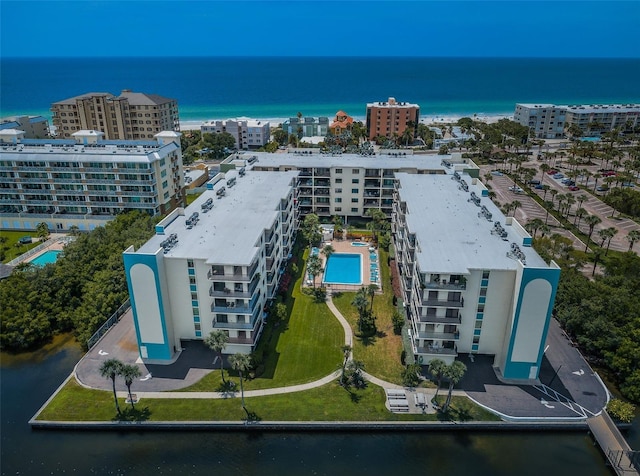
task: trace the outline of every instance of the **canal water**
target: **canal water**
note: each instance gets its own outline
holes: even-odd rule
[[[331,475],[352,474],[389,475],[404,472],[417,474],[498,476],[503,475],[562,475],[601,476],[614,474],[605,465],[603,457],[586,432],[570,433],[536,433],[418,432],[396,433],[371,432],[337,433],[232,433],[192,431],[186,432],[92,432],[31,430],[27,421],[71,371],[81,356],[80,350],[67,339],[41,352],[17,358],[3,355],[0,374],[1,404],[1,451],[0,466],[2,475],[57,475],[61,474],[98,475],[210,475],[214,473],[226,475]],[[640,425],[637,418],[629,437],[633,447],[638,449]]]

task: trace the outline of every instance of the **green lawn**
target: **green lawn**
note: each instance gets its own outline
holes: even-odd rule
[[[186,195],[186,204],[187,206],[194,202],[202,193],[192,193]]]
[[[383,294],[378,294],[374,297],[373,310],[374,314],[377,318],[376,323],[378,331],[378,335],[371,338],[360,338],[357,334],[357,322],[358,316],[357,311],[351,303],[356,293],[342,293],[333,297],[333,302],[350,324],[354,332],[354,358],[363,361],[367,372],[381,379],[402,385],[401,373],[403,369],[400,359],[402,348],[402,337],[393,333],[392,317],[395,309],[393,302],[393,292],[390,280],[390,271],[387,261],[389,252],[379,250],[379,264],[381,271]]]
[[[315,303],[313,298],[301,292],[302,268],[301,253],[296,253],[299,270],[291,285],[285,301],[289,311],[289,319],[276,325],[269,323],[261,337],[257,352],[264,354],[264,371],[254,379],[246,382],[245,389],[260,389],[294,385],[313,381],[324,377],[339,368],[342,358],[341,348],[344,344],[344,331],[325,303]],[[185,391],[216,391],[221,383],[220,370],[211,373]],[[304,250],[305,259],[309,250]]]
[[[472,404],[467,398],[453,397],[450,415],[433,414],[423,415],[394,414],[385,409],[385,390],[370,384],[366,389],[349,392],[334,382],[324,386],[303,392],[270,396],[245,398],[247,409],[260,420],[279,421],[425,421],[446,420],[461,417],[465,420],[497,421],[496,416]],[[131,419],[155,421],[239,421],[246,417],[239,398],[229,399],[191,399],[186,396],[182,399],[143,399],[136,406],[136,414],[127,413]],[[111,421],[117,419],[112,393],[107,391],[89,390],[81,386],[72,378],[39,416],[38,420],[63,421]],[[122,399],[118,399],[122,410],[131,409]]]
[[[21,231],[0,231],[0,242],[3,238],[7,240],[0,244],[0,255],[3,255],[2,262],[5,263],[10,261],[24,253],[30,249],[39,245],[40,243],[35,232],[23,230]],[[28,235],[31,236],[34,240],[31,244],[25,245],[19,245],[18,240],[23,237]]]

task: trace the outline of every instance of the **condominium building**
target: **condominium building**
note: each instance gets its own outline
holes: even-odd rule
[[[566,111],[566,107],[547,104],[517,104],[514,115],[514,121],[529,128],[537,138],[548,139],[563,138],[565,133]]]
[[[287,154],[253,153],[249,156],[257,158],[252,170],[271,171],[282,171],[295,170],[299,171],[298,187],[298,202],[301,214],[315,213],[321,217],[337,215],[343,217],[345,221],[352,217],[365,217],[370,208],[380,209],[391,217],[394,195],[395,173],[402,172],[421,174],[445,174],[448,169],[444,164],[458,163],[471,174],[478,176],[479,170],[477,166],[467,159],[462,159],[460,153],[446,156],[422,155],[412,155],[412,151],[381,150],[374,156],[362,156],[351,154],[338,155],[322,154],[316,150],[305,149],[297,150],[291,148]],[[228,159],[243,161],[246,154],[233,155]]]
[[[584,135],[597,135],[614,129],[627,130],[632,130],[640,126],[640,104],[594,105],[562,105],[540,104],[517,104],[513,119],[520,124],[530,128],[537,138],[551,139],[564,137],[565,131],[572,125],[578,126]]]
[[[301,138],[304,137],[309,137],[326,136],[329,131],[329,119],[326,117],[303,117],[299,118],[295,116],[284,121],[281,128],[289,134],[295,135]]]
[[[235,118],[237,119],[217,120],[207,121],[201,125],[201,133],[219,133],[226,132],[230,134],[234,137],[236,149],[254,149],[262,147],[268,143],[270,139],[270,123],[266,121],[255,120],[247,118]]]
[[[403,134],[409,122],[413,122],[414,132],[414,138],[419,120],[420,109],[418,105],[405,102],[398,102],[391,96],[388,101],[380,102],[368,103],[366,109],[366,125],[368,138],[372,140],[379,136],[384,136],[390,138],[395,134],[399,136]]]
[[[104,138],[108,140],[138,140],[153,139],[156,134],[163,131],[180,131],[178,108],[176,100],[163,97],[158,95],[134,92],[124,89],[119,96],[103,92],[92,92],[53,103],[51,109],[57,136],[61,138],[70,138],[74,132],[81,130],[97,130],[104,133]]]
[[[534,380],[538,377],[561,268],[554,263],[548,264],[531,248],[532,238],[514,218],[504,216],[488,197],[488,191],[478,180],[457,169],[452,175],[419,175],[402,173],[396,174],[396,197],[392,222],[393,238],[401,281],[404,304],[410,324],[409,336],[413,353],[419,363],[427,365],[435,357],[449,363],[462,354],[489,354],[495,356],[494,366],[504,379]]]
[[[566,106],[566,120],[567,126],[574,124],[578,126],[582,131],[584,135],[589,135],[598,134],[615,129],[623,130],[632,130],[640,127],[640,104],[620,104],[616,105],[578,105]]]
[[[140,355],[144,359],[171,361],[181,347],[181,340],[203,339],[214,329],[224,331],[230,337],[223,353],[248,353],[254,350],[263,328],[263,310],[268,300],[274,297],[291,248],[296,224],[295,185],[297,172],[246,172],[240,168],[219,174],[207,184],[207,190],[186,209],[178,208],[156,226],[156,235],[136,251],[132,246],[124,252],[124,261]]]
[[[179,133],[169,131],[158,133],[153,141],[103,141],[103,133],[98,131],[77,131],[71,139],[24,139],[24,131],[10,129],[0,131],[0,228],[33,230],[43,221],[53,231],[67,231],[73,226],[81,230],[89,230],[102,225],[119,213],[130,210],[142,210],[151,215],[164,214],[183,202],[184,181]]]
[[[24,115],[20,116],[13,116],[0,119],[0,130],[14,129],[24,131],[24,138],[33,139],[42,139],[48,137],[50,133],[48,119],[42,116],[29,116]]]

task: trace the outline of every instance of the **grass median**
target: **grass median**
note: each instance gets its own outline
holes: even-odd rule
[[[402,384],[401,374],[403,367],[400,360],[402,349],[402,336],[394,334],[392,319],[395,308],[393,304],[393,291],[390,279],[390,271],[387,262],[389,253],[380,249],[379,254],[379,263],[382,281],[382,294],[376,294],[373,301],[373,313],[376,317],[376,324],[378,332],[375,336],[367,338],[358,337],[357,325],[358,315],[356,308],[351,304],[355,296],[352,291],[333,295],[333,302],[350,324],[354,332],[354,358],[365,363],[365,371],[381,379],[398,384]]]
[[[382,388],[372,385],[362,390],[347,391],[335,382],[321,387],[297,393],[245,398],[247,409],[257,421],[446,421],[499,421],[498,417],[473,404],[469,399],[462,397],[453,397],[449,414],[393,414],[385,408],[385,394]],[[175,398],[169,399],[143,399],[136,404],[135,411],[121,398],[119,403],[124,415],[118,418],[111,392],[85,389],[72,378],[38,417],[39,421],[111,422],[120,420],[143,421],[241,421],[247,417],[241,407],[240,398],[214,399]]]

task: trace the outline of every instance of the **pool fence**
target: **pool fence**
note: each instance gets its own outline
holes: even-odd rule
[[[22,254],[16,258],[7,263],[8,266],[12,266],[14,267],[21,263],[25,262],[25,261],[44,250],[57,243],[62,243],[66,244],[76,239],[75,237],[69,236],[65,236],[63,237],[58,237],[52,238],[42,243]]]

